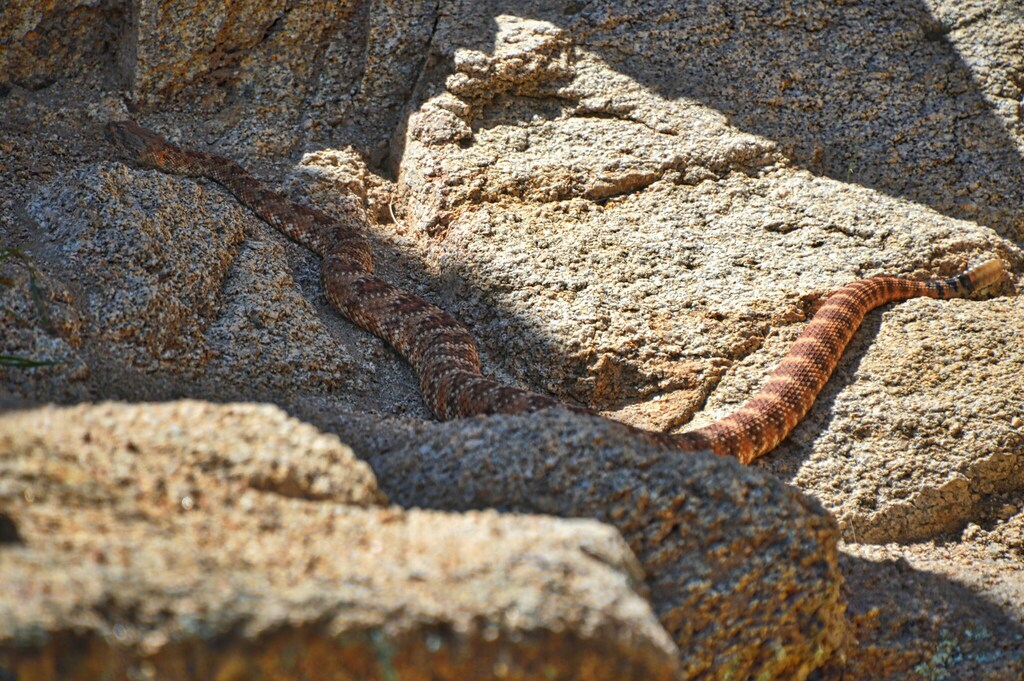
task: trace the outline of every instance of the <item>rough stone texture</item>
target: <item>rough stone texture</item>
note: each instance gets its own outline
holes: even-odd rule
[[[993,493],[1019,492],[1024,484],[1024,405],[1019,397],[1024,361],[1024,298],[1016,297],[985,301],[911,301],[870,316],[846,358],[807,418],[765,463],[764,467],[819,498],[836,514],[847,540],[874,543],[926,539],[986,518]],[[710,420],[735,408],[774,366],[801,329],[796,324],[768,338],[762,351],[738,364],[718,388],[703,415]]]
[[[326,143],[335,140],[357,145],[376,162],[383,162],[389,154],[388,141],[402,118],[424,62],[438,10],[437,3],[405,0],[345,1],[314,0],[210,3],[193,0],[168,4],[151,0],[138,0],[124,48],[117,55],[122,71],[130,82],[134,99],[189,134],[200,132],[243,151],[248,160],[292,152],[305,136],[307,142]],[[209,126],[194,126],[177,116],[162,116],[167,110],[190,109],[197,105],[211,117]]]
[[[392,679],[475,678],[672,679],[677,652],[636,590],[643,575],[618,532],[592,521],[478,513],[457,515],[383,507],[370,469],[337,441],[271,407],[180,402],[161,405],[117,405],[35,410],[0,416],[0,508],[17,529],[18,543],[0,542],[0,671],[19,679],[98,678],[215,679]]]
[[[430,100],[410,120],[398,197],[412,206],[405,216],[426,233],[445,235],[436,249],[444,306],[472,324],[488,350],[508,374],[571,399],[619,412],[635,422],[664,428],[686,422],[713,390],[725,366],[757,349],[768,329],[807,316],[813,299],[853,279],[879,272],[947,274],[993,252],[1019,264],[1020,250],[988,228],[955,220],[853,184],[819,177],[793,167],[773,142],[741,133],[684,100],[666,100],[619,75],[609,85],[607,66],[580,46],[573,61],[565,58],[567,37],[553,25],[498,16],[493,57],[464,49],[477,25],[442,24],[436,46],[450,49],[456,73],[447,79],[448,91]],[[521,113],[524,100],[537,112],[527,125]],[[541,56],[529,61],[520,54],[538,43]]]
[[[58,79],[109,64],[109,53],[121,39],[127,3],[123,0],[9,0],[4,2],[0,16],[0,94],[5,94],[11,85],[35,89],[49,85]]]
[[[1013,0],[833,3],[612,1],[351,2],[324,8],[316,2],[158,3],[140,0],[130,18],[119,3],[67,5],[88,8],[67,21],[12,2],[0,23],[0,53],[20,80],[0,86],[0,245],[21,244],[37,264],[51,303],[71,324],[50,328],[30,310],[24,280],[0,291],[5,306],[30,311],[4,345],[40,358],[51,348],[67,354],[69,364],[2,374],[2,399],[154,398],[179,395],[272,399],[309,418],[342,413],[329,427],[356,443],[355,429],[379,431],[360,440],[360,454],[373,459],[392,441],[426,415],[410,373],[384,345],[340,320],[323,302],[315,259],[278,238],[210,186],[120,169],[99,136],[100,123],[130,115],[174,138],[242,160],[272,185],[332,211],[347,211],[347,194],[365,202],[381,275],[438,303],[471,325],[482,341],[485,366],[501,378],[599,408],[633,423],[668,429],[721,414],[755,388],[826,292],[855,278],[881,272],[925,276],[950,273],[978,259],[999,255],[1010,272],[990,300],[903,303],[872,314],[806,424],[769,461],[766,467],[814,494],[837,514],[848,540],[890,542],[883,556],[910,561],[895,578],[866,561],[844,560],[855,646],[846,651],[845,678],[874,678],[872,669],[949,679],[980,672],[1015,678],[1017,658],[995,638],[969,641],[959,621],[996,622],[1013,642],[1023,619],[1013,601],[1021,571],[1011,504],[1020,512],[1020,357],[1024,171],[1021,9]],[[125,325],[99,328],[49,231],[89,233],[88,215],[126,231],[124,241],[95,239],[94,272],[132,272],[153,308],[111,277],[92,293],[111,303],[96,314],[156,313],[178,300],[145,263],[180,283],[197,279],[186,258],[227,258],[178,313],[183,345],[163,364],[131,338],[108,342]],[[175,249],[131,250],[137,239],[169,233],[219,235],[186,256]],[[145,201],[159,221],[136,220],[132,200]],[[35,54],[20,49],[33,26],[57,26],[35,33]],[[456,449],[464,426],[451,426],[447,448]],[[572,485],[587,485],[591,469],[581,466]],[[997,602],[1009,619],[999,620],[984,599]],[[218,252],[222,236],[246,240]],[[163,339],[160,329],[145,326],[142,338]],[[88,210],[65,197],[91,197]]]
[[[5,358],[0,364],[0,380],[7,392],[21,396],[39,395],[58,400],[81,400],[90,397],[86,382],[89,376],[89,368],[77,351],[81,344],[82,321],[73,308],[69,291],[59,283],[38,269],[33,259],[19,249],[0,248],[0,326],[4,331],[0,339],[0,355]],[[8,395],[0,395],[1,402]]]
[[[203,505],[204,493],[222,495],[251,489],[294,498],[360,506],[379,505],[384,501],[371,470],[334,436],[323,434],[271,405],[218,406],[194,400],[135,406],[106,403],[99,405],[14,411],[1,416],[5,474],[2,481],[6,501],[48,497],[55,500],[67,494],[87,500],[111,495],[108,486],[131,483],[142,492],[153,494],[152,503],[175,506],[188,496],[194,505]]]
[[[964,585],[962,576],[954,580],[932,572],[933,565],[901,559],[900,552],[894,552],[895,560],[879,560],[879,556],[861,557],[875,552],[855,549],[852,555],[843,551],[841,563],[850,593],[848,615],[855,644],[849,647],[842,662],[837,656],[820,677],[825,680],[864,679],[883,681],[929,681],[933,679],[975,679],[989,681],[1007,681],[1024,677],[1024,630],[1017,619],[988,602],[981,600]]]
[[[546,40],[566,50],[564,30],[498,16],[493,57],[453,48],[455,73],[446,80],[449,92],[430,101],[411,119],[406,153],[415,161],[400,178],[402,197],[420,209],[410,216],[425,232],[445,234],[437,260],[449,294],[444,306],[472,322],[492,356],[514,377],[643,425],[665,428],[684,423],[703,406],[695,426],[725,415],[751,394],[788,348],[821,295],[853,279],[880,272],[925,276],[950,274],[995,252],[1019,268],[1022,253],[1014,243],[975,223],[953,220],[923,206],[790,167],[769,143],[722,128],[708,146],[705,135],[679,136],[689,111],[672,101],[660,107],[661,121],[635,102],[653,98],[633,85],[615,88],[622,101],[590,103],[599,65],[583,54],[572,63],[573,84],[565,85],[564,57],[550,56],[544,68],[528,68],[556,50],[535,48]],[[821,498],[835,511],[850,539],[879,542],[927,537],[966,525],[993,492],[1022,489],[1022,405],[1011,397],[1022,382],[1024,318],[1016,298],[987,303],[914,301],[873,316],[809,418],[766,465]],[[548,117],[525,129],[514,113],[525,86],[536,97],[539,79],[548,81]],[[1015,233],[1016,217],[1006,217],[1001,227]],[[515,50],[540,52],[532,63]],[[527,204],[509,211],[509,196]],[[850,389],[837,395],[845,375]],[[1013,293],[1009,282],[997,292]]]
[[[951,533],[940,539],[917,543],[876,545],[856,544],[845,544],[843,550],[847,553],[874,561],[884,560],[901,561],[917,570],[945,576],[953,581],[985,593],[987,600],[1013,618],[1024,619],[1024,573],[1019,568],[1024,552],[1023,516],[1020,511],[1004,520],[996,519],[986,523],[988,530],[972,523],[959,534]],[[1003,504],[1002,508],[1015,508],[1014,504]]]
[[[761,2],[714,2],[680,7],[656,0],[586,6],[579,14],[580,30],[587,31],[586,47],[593,49],[616,71],[624,72],[668,98],[692,98],[723,113],[736,127],[776,141],[787,156],[813,172],[923,203],[943,213],[988,224],[1011,238],[1024,238],[1020,209],[1023,191],[1021,154],[973,79],[972,52],[957,50],[958,39],[971,40],[966,28],[955,34],[946,31],[969,23],[981,4],[933,15],[925,3],[877,2],[842,4],[814,0],[766,7]],[[1020,6],[998,1],[987,4],[991,41],[1005,41],[1000,51],[1019,63],[1019,33],[1012,28],[1017,21],[1000,22],[995,8],[1002,6],[1004,15],[1020,17]],[[1010,87],[993,78],[983,85],[993,88]],[[955,3],[934,2],[944,8]]]
[[[389,497],[399,505],[454,510],[482,508],[598,519],[618,527],[644,567],[656,613],[681,648],[682,678],[802,678],[821,665],[844,639],[833,522],[813,501],[760,472],[711,455],[662,452],[641,444],[625,428],[601,419],[552,410],[528,416],[469,419],[448,424],[411,426],[397,436],[388,428],[359,429],[325,415],[318,419],[370,454],[368,458]]]
[[[1007,128],[1013,133],[1007,141],[1016,145],[1018,150],[1024,151],[1024,86],[1019,75],[1024,69],[1024,36],[1016,28],[1024,18],[1024,8],[1011,0],[926,0],[925,4],[933,18],[929,35],[934,39],[947,41],[964,65],[969,68],[971,80],[976,83],[980,94]]]
[[[233,384],[253,397],[302,385],[317,385],[323,392],[344,388],[353,362],[330,337],[313,306],[299,293],[285,261],[284,240],[221,191],[154,172],[136,172],[116,163],[84,167],[44,187],[28,209],[48,241],[41,251],[51,259],[65,262],[68,283],[79,292],[81,308],[90,317],[91,344],[116,351],[119,363],[143,374],[182,374],[193,381],[219,379],[215,385]]]
[[[232,89],[250,88],[257,97],[273,89],[295,95],[295,81],[303,82],[317,66],[318,58],[294,59],[298,51],[320,43],[335,22],[351,17],[355,3],[330,3],[323,0],[207,3],[194,0],[170,3],[141,0],[135,4],[132,18],[131,41],[122,57],[135,94],[145,100],[166,99],[202,81],[219,86],[214,96],[226,97]],[[268,56],[275,49],[282,52],[275,66]]]
[[[123,358],[130,364],[142,364],[150,358],[176,366],[199,363],[207,351],[202,341],[203,330],[216,314],[216,295],[235,259],[243,236],[243,210],[233,205],[224,206],[231,213],[218,229],[194,229],[192,217],[199,211],[198,204],[205,191],[194,183],[185,184],[152,172],[131,191],[133,174],[122,165],[106,164],[96,167],[82,167],[53,184],[43,187],[37,200],[28,205],[28,212],[46,234],[54,251],[51,257],[64,261],[71,283],[80,293],[84,309],[93,319],[93,327],[102,330],[104,343],[136,349]]]
[[[174,100],[178,107],[194,100],[217,121],[208,134],[247,148],[254,155],[288,154],[298,140],[296,132],[303,119],[302,105],[323,61],[324,48],[337,28],[353,22],[353,13],[359,3],[318,0],[208,3],[195,0],[171,3],[143,0],[136,2],[130,32],[124,50],[118,55],[136,101],[151,108]],[[240,117],[248,122],[245,132],[233,125]]]

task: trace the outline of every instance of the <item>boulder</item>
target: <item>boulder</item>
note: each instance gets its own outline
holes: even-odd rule
[[[178,402],[159,405],[102,405],[14,412],[0,418],[0,671],[19,679],[128,678],[181,679],[330,678],[355,679],[511,678],[520,679],[674,679],[677,669],[677,652],[642,596],[642,571],[616,531],[593,521],[480,513],[454,514],[386,507],[369,468],[338,442],[268,406]]]

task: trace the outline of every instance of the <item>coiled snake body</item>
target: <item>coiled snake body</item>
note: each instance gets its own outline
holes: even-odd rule
[[[483,414],[527,412],[562,405],[552,398],[506,385],[482,374],[475,340],[465,326],[440,308],[373,275],[373,265],[369,244],[358,228],[340,223],[315,209],[292,202],[265,187],[241,166],[221,156],[181,148],[130,121],[108,123],[107,135],[137,163],[172,174],[205,177],[218,182],[267,223],[322,256],[322,279],[328,300],[351,321],[386,341],[411,365],[418,378],[422,396],[435,415],[442,420]],[[836,366],[846,346],[868,311],[888,302],[923,296],[942,299],[963,296],[996,283],[1003,273],[1000,260],[990,260],[951,279],[920,281],[884,276],[856,281],[839,289],[826,300],[762,388],[730,416],[701,428],[679,434],[643,432],[660,445],[684,451],[709,450],[748,462],[776,447],[805,415]]]

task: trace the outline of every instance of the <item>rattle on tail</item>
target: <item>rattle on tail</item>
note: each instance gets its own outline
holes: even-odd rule
[[[177,175],[206,177],[219,183],[260,218],[323,257],[322,277],[327,299],[353,323],[385,340],[411,365],[418,378],[423,399],[440,420],[492,413],[522,413],[559,405],[582,413],[588,410],[563,405],[548,397],[502,384],[482,374],[475,341],[466,327],[440,308],[373,275],[370,248],[358,226],[344,225],[317,210],[294,203],[265,187],[238,164],[217,155],[184,149],[129,121],[108,123],[107,134],[135,163]],[[964,296],[996,284],[1002,276],[1002,263],[994,258],[950,279],[922,281],[883,276],[852,282],[832,294],[818,311],[763,387],[731,415],[704,427],[679,434],[640,431],[646,438],[664,447],[687,451],[708,450],[749,462],[777,446],[803,418],[835,368],[847,344],[869,310],[886,303],[921,296],[943,299]]]

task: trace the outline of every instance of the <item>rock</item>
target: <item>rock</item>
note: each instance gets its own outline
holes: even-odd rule
[[[205,494],[223,494],[229,489],[251,489],[306,500],[326,500],[336,503],[362,506],[382,504],[384,499],[369,468],[335,438],[291,418],[272,405],[218,406],[203,402],[185,401],[133,406],[114,403],[60,409],[51,407],[4,414],[2,420],[3,451],[15,453],[3,460],[9,474],[2,478],[5,499],[59,497],[61,484],[78,485],[71,493],[90,499],[110,493],[104,486],[133,484],[139,491],[155,495],[150,502],[168,507],[196,505]],[[172,468],[162,472],[157,463],[181,465],[181,470]],[[45,489],[51,483],[58,487],[53,491]],[[158,458],[150,462],[143,454]]]
[[[467,49],[457,50],[454,56],[454,73],[445,80],[445,88],[457,98],[474,102],[481,106],[504,94],[519,95],[551,95],[552,83],[569,79],[575,74],[572,65],[572,42],[565,31],[545,21],[530,20],[511,15],[500,15],[494,18],[497,25],[494,48],[491,54],[476,50]]]
[[[677,653],[637,590],[643,574],[617,532],[592,521],[476,513],[459,515],[385,507],[368,468],[335,439],[289,419],[274,407],[181,402],[162,405],[105,405],[29,411],[0,416],[0,506],[17,521],[23,545],[0,544],[0,668],[18,678],[67,679],[67,669],[90,669],[95,676],[191,679],[218,678],[436,678],[440,673],[461,678],[673,679]]]
[[[5,3],[0,20],[0,96],[12,85],[36,89],[49,85],[58,79],[105,66],[108,62],[107,55],[117,45],[124,27],[127,3],[117,0],[13,0]]]
[[[618,527],[644,567],[655,611],[680,647],[684,678],[802,678],[825,661],[845,637],[833,522],[815,503],[769,476],[726,459],[704,454],[683,454],[660,451],[644,445],[622,427],[596,418],[554,410],[528,416],[480,418],[415,428],[401,438],[381,433],[347,433],[369,453],[368,459],[389,497],[400,505],[449,510],[493,508],[503,511],[594,518]]]
[[[991,226],[1009,239],[1024,238],[1024,183],[1018,120],[1010,129],[989,103],[1019,94],[1020,36],[1011,28],[1020,17],[1016,7],[940,0],[918,3],[866,2],[854,8],[816,1],[767,8],[757,1],[680,6],[660,0],[635,0],[626,2],[587,4],[568,18],[573,33],[586,36],[583,47],[602,58],[611,70],[625,74],[666,100],[698,102],[723,114],[735,128],[775,141],[789,159],[814,173],[928,206],[941,213]]]
[[[0,511],[0,544],[21,544],[22,540],[16,524],[12,517]]]
[[[455,313],[480,337],[485,369],[501,378],[654,429],[684,428],[724,414],[753,391],[828,291],[857,278],[883,272],[919,277],[949,275],[982,258],[1000,257],[1009,275],[993,298],[950,302],[910,301],[873,313],[806,423],[763,466],[808,491],[836,514],[848,539],[889,542],[932,538],[955,547],[942,556],[915,545],[887,555],[914,566],[898,575],[843,559],[852,584],[849,622],[831,619],[824,639],[844,630],[859,638],[828,661],[848,678],[889,675],[1014,674],[1019,659],[994,638],[969,641],[954,619],[1003,626],[1022,621],[1015,606],[1016,515],[998,509],[1019,502],[1021,413],[1011,398],[1021,386],[1019,345],[1024,197],[1020,22],[1012,3],[936,0],[925,3],[681,3],[653,0],[322,3],[317,1],[212,4],[139,0],[127,18],[124,3],[70,3],[68,13],[8,2],[0,33],[0,246],[23,244],[65,325],[5,319],[4,348],[36,356],[54,350],[68,364],[0,375],[0,401],[187,397],[270,399],[305,417],[331,413],[330,429],[344,435],[364,429],[359,452],[379,466],[390,450],[412,453],[418,436],[446,451],[498,451],[496,442],[452,444],[478,425],[416,426],[427,415],[410,372],[384,344],[339,319],[322,301],[316,259],[278,237],[210,185],[123,170],[99,136],[100,123],[130,115],[174,139],[242,161],[272,186],[338,214],[366,209],[379,274]],[[88,261],[94,285],[46,235],[58,232],[100,248]],[[808,673],[838,642],[814,651],[795,649],[785,678]],[[656,581],[661,567],[644,538],[618,522]],[[830,541],[820,534],[788,543],[798,555],[818,555]],[[561,477],[567,489],[596,488],[589,465]],[[676,640],[698,640],[672,619],[673,600],[655,599]],[[794,501],[770,487],[768,518],[784,519]],[[33,315],[22,279],[2,296]],[[528,428],[500,444],[506,452],[537,443]],[[156,242],[150,272],[130,246]],[[188,255],[163,239],[203,238]],[[768,572],[754,575],[747,594],[772,585]],[[838,584],[833,567],[806,592],[809,605],[816,585]],[[105,222],[125,231],[123,240],[100,238]],[[712,653],[703,652],[686,669],[699,676]],[[0,506],[24,538],[21,511]],[[509,488],[497,485],[491,497],[517,503]],[[741,664],[777,664],[742,653]],[[679,593],[712,598],[695,584]],[[607,436],[573,421],[581,435]],[[138,322],[138,338],[117,336]],[[158,272],[182,287],[162,287]]]
[[[843,553],[841,563],[850,591],[849,612],[852,634],[859,643],[847,649],[845,662],[823,671],[821,678],[826,680],[857,679],[922,681],[938,678],[1002,681],[1024,677],[1024,628],[1015,620],[959,583],[924,569],[915,569],[904,560],[880,561]]]
[[[406,111],[407,101],[422,69],[438,8],[434,4],[387,0],[370,6],[357,2],[329,2],[322,0],[243,2],[227,5],[191,0],[170,5],[149,0],[139,1],[117,62],[137,101],[156,111],[195,102],[215,119],[219,144],[233,147],[248,160],[289,153],[305,138],[322,142],[341,139],[382,160],[387,154],[386,142]],[[233,124],[239,120],[247,121],[245,132]]]
[[[1024,98],[1024,89],[1016,75],[1024,66],[1024,53],[1021,49],[1022,37],[1012,26],[1021,19],[1020,8],[1010,3],[988,3],[981,0],[929,0],[928,6],[931,22],[926,29],[926,35],[933,41],[948,41],[955,49],[958,57],[970,71],[971,79],[984,94],[986,102],[992,106],[992,110],[1012,133],[1011,143],[1015,141],[1019,150],[1024,136],[1021,113],[1021,103]]]
[[[77,350],[81,347],[83,321],[72,306],[72,294],[57,280],[40,270],[34,259],[17,246],[0,247],[0,327],[5,331],[0,338],[0,382],[4,387],[0,399],[41,400],[78,400],[88,398],[89,368]]]
[[[342,21],[326,50],[310,100],[303,110],[310,125],[306,133],[307,147],[317,148],[353,145],[366,155],[375,170],[400,162],[401,154],[394,140],[396,130],[405,128],[405,121],[425,72],[438,66],[431,46],[443,6],[439,3],[402,0],[378,0],[371,6],[361,3],[363,22]]]
[[[80,168],[43,187],[28,209],[48,238],[49,257],[65,266],[69,279],[83,291],[83,311],[91,319],[89,343],[117,354],[122,373],[126,368],[147,376],[152,398],[174,393],[182,379],[167,381],[176,374],[187,380],[211,383],[210,394],[225,395],[225,390],[245,391],[250,397],[277,395],[301,385],[320,385],[322,390],[335,390],[350,384],[352,359],[331,339],[316,310],[298,291],[285,259],[284,241],[222,190],[207,190],[194,182],[157,173],[135,171],[119,164],[108,163]],[[135,385],[131,397],[139,399],[141,385]]]
[[[357,3],[309,0],[293,3],[280,0],[264,3],[241,2],[229,5],[191,0],[172,4],[144,0],[138,1],[125,37],[125,45],[116,58],[135,99],[149,108],[175,106],[192,99],[221,122],[216,135],[224,142],[245,148],[249,159],[269,154],[286,154],[295,148],[303,115],[301,108],[318,76],[318,69],[334,34],[353,21]],[[240,135],[224,120],[242,118],[249,122],[249,130]],[[261,107],[260,100],[274,104]]]
[[[196,228],[192,219],[205,192],[193,183],[187,184],[151,170],[135,184],[134,173],[118,164],[79,168],[44,188],[28,209],[49,239],[56,259],[61,260],[74,284],[83,288],[86,310],[105,336],[104,341],[127,348],[125,360],[134,365],[163,361],[199,365],[207,351],[202,339],[203,331],[217,311],[217,296],[243,238],[243,211],[220,195],[220,209],[229,215],[219,230],[208,224]]]
[[[844,550],[851,555],[871,561],[900,561],[918,571],[941,576],[953,583],[964,585],[972,591],[983,595],[985,601],[1001,610],[1019,623],[1024,621],[1024,574],[1020,569],[1020,560],[1024,553],[1024,513],[1018,512],[1003,519],[1001,509],[996,509],[996,517],[978,518],[990,529],[984,529],[976,523],[969,524],[960,535],[948,534],[937,540],[908,543],[891,543],[882,545],[846,544]],[[1015,630],[1024,630],[1018,623]]]
[[[202,80],[220,81],[221,86],[254,87],[257,75],[262,75],[259,87],[275,84],[281,90],[294,90],[293,78],[304,80],[295,70],[300,64],[284,61],[275,69],[268,69],[258,74],[259,66],[269,67],[262,53],[273,46],[293,49],[320,41],[338,16],[352,14],[351,3],[334,4],[330,9],[323,1],[301,2],[290,8],[285,2],[241,3],[232,6],[190,1],[171,5],[143,0],[136,5],[128,32],[129,45],[122,57],[135,94],[150,102],[167,99]],[[305,66],[306,78],[316,60],[311,58]]]
[[[484,350],[502,374],[649,427],[663,429],[685,424],[711,395],[728,366],[758,350],[769,329],[807,318],[810,301],[852,280],[878,273],[949,275],[978,260],[999,253],[1011,266],[1022,261],[1020,249],[993,231],[847,182],[815,176],[794,166],[772,141],[750,135],[686,101],[667,98],[610,69],[588,50],[589,34],[565,69],[530,68],[529,92],[518,92],[516,76],[529,64],[516,50],[525,30],[517,19],[497,15],[493,54],[469,57],[456,46],[480,41],[450,24],[439,30],[438,49],[451,51],[456,73],[446,81],[449,91],[430,99],[410,118],[397,197],[408,221],[439,240],[426,256],[437,263],[443,307],[474,326]],[[532,21],[529,36],[547,35],[566,51],[567,34]],[[560,52],[545,48],[535,58],[561,65]],[[604,17],[609,26],[631,25]],[[590,14],[578,22],[601,23]],[[632,8],[608,12],[631,16]]]
[[[987,500],[995,494],[1018,491],[1024,483],[1024,434],[1011,423],[1024,414],[1024,407],[1014,396],[1021,383],[1024,352],[1019,343],[1024,302],[1019,296],[982,301],[908,301],[870,316],[809,416],[765,462],[764,467],[817,497],[836,515],[847,540],[872,543],[901,542],[925,539],[960,529],[986,512]],[[768,339],[761,353],[740,363],[722,383],[708,406],[708,418],[731,411],[770,369],[799,331],[798,327]]]

